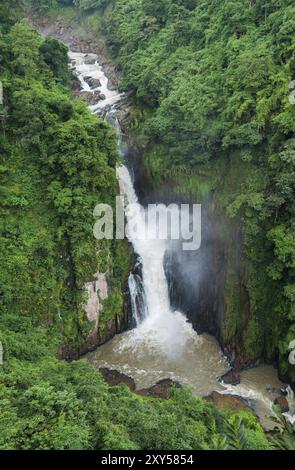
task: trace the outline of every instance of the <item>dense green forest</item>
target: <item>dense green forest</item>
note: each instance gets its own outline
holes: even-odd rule
[[[93,209],[98,202],[105,201],[112,203],[116,192],[115,164],[117,160],[116,138],[111,128],[102,121],[98,121],[91,115],[83,104],[72,99],[68,88],[71,81],[68,69],[67,47],[50,38],[44,40],[23,20],[11,27],[1,39],[1,80],[3,85],[4,103],[1,115],[1,173],[2,177],[1,234],[1,302],[5,315],[1,318],[2,324],[1,335],[6,355],[13,354],[23,358],[40,355],[43,351],[44,339],[52,328],[52,346],[56,347],[57,336],[61,333],[65,343],[73,342],[76,348],[85,337],[90,326],[84,322],[84,313],[82,309],[84,285],[96,271],[105,272],[111,270],[116,250],[105,242],[94,242],[92,233]],[[31,328],[39,327],[39,339],[34,335],[36,347],[32,350],[29,337]],[[15,325],[15,314],[22,314]],[[22,339],[22,330],[29,336]]]
[[[287,448],[291,445],[288,430],[280,438],[266,435],[254,415],[248,411],[219,410],[193,395],[186,388],[172,389],[169,400],[143,398],[122,387],[108,387],[96,369],[83,360],[67,362],[57,357],[66,345],[79,348],[89,330],[82,307],[84,285],[98,269],[109,274],[110,286],[120,299],[113,309],[122,308],[121,292],[125,269],[121,245],[95,241],[92,234],[92,210],[99,201],[112,203],[117,190],[115,166],[118,159],[116,136],[108,124],[90,114],[85,105],[71,96],[72,78],[68,71],[67,48],[53,38],[44,38],[25,20],[18,1],[0,0],[0,79],[3,85],[4,101],[0,108],[1,205],[0,230],[1,275],[0,294],[0,337],[4,350],[4,361],[0,368],[0,449],[251,449]],[[265,274],[270,280],[261,287],[272,288],[274,302],[268,314],[274,325],[268,338],[273,349],[278,347],[278,338],[282,339],[282,357],[292,322],[292,273],[292,202],[294,159],[291,124],[293,110],[287,100],[292,48],[285,46],[286,57],[277,57],[271,73],[276,87],[263,88],[258,66],[262,60],[255,42],[259,29],[247,15],[248,10],[253,14],[251,2],[246,2],[249,9],[237,7],[235,20],[226,12],[223,17],[216,6],[211,12],[207,3],[188,1],[145,2],[117,1],[115,11],[106,21],[110,46],[124,73],[124,88],[136,90],[138,105],[138,128],[145,143],[151,170],[166,178],[166,171],[182,165],[191,166],[193,170],[227,155],[248,163],[243,193],[236,195],[229,205],[233,214],[243,210],[247,246],[254,259],[268,268]],[[249,89],[233,92],[231,111],[224,84],[228,70],[240,77],[227,78],[233,88],[248,77]],[[250,73],[246,50],[251,43],[258,62]],[[264,23],[271,12],[260,11],[256,1],[257,24]],[[82,0],[77,3],[84,8],[102,6],[103,2]],[[213,13],[217,15],[214,28],[205,34],[205,27]],[[246,43],[224,47],[223,41],[234,41],[233,34]],[[240,55],[246,54],[242,69],[230,62]],[[280,49],[275,39],[273,45],[267,44],[264,53]],[[263,255],[257,259],[256,242],[263,247]],[[257,117],[257,94],[261,97],[262,103]],[[34,2],[43,8],[51,2]],[[230,5],[234,8],[237,2],[215,2]],[[219,82],[214,81],[217,66]],[[195,22],[195,15],[203,20]]]
[[[181,191],[193,194],[200,199],[210,195],[216,212],[223,214],[224,226],[228,228],[230,223],[242,225],[245,273],[242,280],[238,280],[235,270],[229,268],[226,291],[227,316],[224,323],[224,344],[238,343],[244,357],[250,361],[260,357],[270,360],[279,359],[280,370],[295,381],[295,368],[288,363],[288,345],[295,337],[295,149],[295,107],[290,95],[295,74],[295,8],[293,0],[210,0],[116,0],[109,3],[101,29],[106,36],[109,48],[123,75],[122,90],[133,90],[136,104],[133,128],[138,143],[145,148],[145,156],[153,181],[158,185],[172,179]],[[245,318],[242,313],[244,309],[237,295],[240,281],[249,308]]]

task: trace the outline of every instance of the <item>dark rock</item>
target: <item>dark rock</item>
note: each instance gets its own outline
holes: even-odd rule
[[[239,227],[231,226],[224,219],[218,208],[214,205],[210,196],[202,201],[202,243],[200,249],[195,251],[186,251],[172,248],[167,250],[165,262],[165,271],[169,287],[169,291],[172,307],[185,313],[198,334],[206,333],[215,337],[235,368],[239,369],[247,367],[253,364],[253,360],[243,352],[243,328],[229,342],[225,336],[226,330],[225,326],[229,304],[229,300],[227,296],[227,286],[230,271],[235,273],[236,278],[235,293],[237,301],[237,309],[242,312],[246,319],[250,318],[249,295],[246,288],[245,274],[246,270],[242,250],[241,232]],[[234,259],[228,256],[234,243],[236,253]]]
[[[100,87],[101,85],[101,83],[99,79],[97,79],[93,78],[90,82],[91,87],[96,88]]]
[[[147,389],[138,390],[136,393],[142,396],[146,397],[150,397],[164,399],[168,399],[169,397],[171,388],[174,387],[180,388],[181,386],[180,384],[170,379],[165,379],[158,382],[154,385],[151,387]]]
[[[96,90],[93,92],[97,100],[105,100],[106,98],[106,96],[98,90]]]
[[[236,385],[240,384],[241,381],[240,374],[239,372],[234,370],[234,368],[227,372],[227,373],[220,377],[220,382],[221,382],[225,384],[230,384],[235,386]]]
[[[91,92],[85,91],[80,91],[75,93],[76,96],[82,99],[89,105],[96,105],[99,100],[99,98]]]
[[[66,360],[74,360],[81,357],[89,352],[94,351],[98,347],[104,344],[113,338],[117,334],[123,333],[131,328],[131,314],[129,306],[130,302],[129,295],[129,291],[127,282],[123,292],[124,296],[124,304],[123,315],[118,315],[114,318],[112,318],[106,322],[106,324],[103,333],[98,335],[93,341],[85,338],[85,341],[81,347],[77,348],[67,343],[63,344],[58,353],[58,358]]]
[[[85,57],[85,64],[90,65],[95,64],[96,60],[95,58],[87,55]]]
[[[219,393],[215,391],[214,390],[211,394],[203,398],[205,400],[213,404],[214,406],[219,407],[224,407],[232,409],[251,409],[250,407],[242,397],[235,395],[227,395]]]
[[[84,78],[84,79],[88,85],[92,88],[97,88],[101,86],[101,83],[99,79],[92,78],[92,77],[87,76],[85,77]]]
[[[104,329],[103,334],[99,335],[97,345],[99,346],[106,343],[107,342],[115,336],[120,330],[120,328],[118,328],[118,323],[119,319],[118,317],[116,318],[110,318],[106,323]]]
[[[274,401],[274,404],[279,406],[281,410],[282,413],[288,412],[289,410],[289,404],[287,399],[286,396],[279,396],[281,397],[277,397]]]
[[[135,382],[132,378],[118,371],[105,368],[100,368],[99,370],[105,381],[106,382],[111,386],[125,385],[132,391],[134,391],[136,387]]]

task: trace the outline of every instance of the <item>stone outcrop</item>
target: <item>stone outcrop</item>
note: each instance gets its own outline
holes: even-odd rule
[[[131,377],[116,370],[112,370],[107,368],[100,368],[99,370],[103,378],[108,384],[108,385],[113,386],[126,385],[131,391],[135,391],[136,386],[134,381]]]
[[[85,58],[85,64],[90,65],[95,64],[96,60],[93,56],[89,55],[86,55]]]
[[[239,396],[222,394],[215,391],[214,390],[211,394],[203,398],[205,400],[213,404],[214,406],[223,408],[227,408],[237,410],[246,409],[251,410],[251,407],[247,404],[245,400]]]
[[[235,386],[239,384],[240,384],[241,380],[240,373],[237,371],[233,369],[227,372],[227,373],[220,377],[219,381],[225,384],[230,384]]]
[[[91,282],[86,284],[85,289],[87,293],[87,297],[88,299],[87,304],[83,306],[86,316],[89,323],[93,324],[92,330],[90,332],[86,340],[88,348],[94,347],[97,343],[99,321],[99,317],[100,313],[103,308],[103,301],[107,299],[108,295],[108,286],[107,282],[106,275],[101,273],[94,274],[94,280]]]
[[[98,99],[92,92],[84,91],[79,91],[74,93],[76,97],[81,99],[87,103],[87,105],[94,105],[97,103]]]
[[[101,83],[99,79],[91,77],[85,76],[87,77],[84,77],[85,82],[89,84],[88,85],[92,88],[97,88],[101,86]]]
[[[83,99],[86,103],[86,104],[90,106],[95,105],[100,101],[105,99],[105,95],[103,94],[99,91],[98,90],[94,92],[82,90],[84,91],[79,90],[75,90],[74,95],[78,98]]]
[[[136,391],[136,386],[135,381],[131,377],[116,370],[105,368],[100,368],[99,370],[102,375],[103,379],[111,386],[125,385],[132,391],[141,396],[146,397],[164,399],[168,399],[170,394],[171,388],[174,387],[180,388],[182,386],[180,384],[170,379],[164,379],[158,382],[152,386],[146,389],[141,389]]]
[[[167,399],[169,398],[170,392],[172,387],[176,387],[178,388],[182,386],[178,383],[170,379],[165,379],[158,382],[154,385],[150,387],[147,389],[142,389],[137,391],[136,393],[141,396],[154,398]]]

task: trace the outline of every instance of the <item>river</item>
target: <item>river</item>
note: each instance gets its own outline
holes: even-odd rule
[[[286,386],[278,379],[277,372],[272,366],[264,365],[241,372],[241,385],[233,386],[219,383],[218,378],[229,370],[229,366],[216,340],[207,334],[198,335],[182,313],[172,310],[169,297],[168,285],[164,269],[164,259],[167,248],[167,241],[144,237],[135,237],[131,227],[136,226],[139,231],[145,231],[146,227],[145,209],[138,200],[129,171],[123,164],[116,169],[121,193],[126,199],[128,208],[126,215],[129,227],[127,235],[141,264],[141,276],[130,274],[129,281],[133,319],[136,327],[132,330],[119,335],[87,356],[88,360],[99,368],[104,367],[117,370],[130,376],[135,380],[137,388],[146,388],[165,378],[170,378],[184,385],[189,386],[194,393],[200,396],[204,396],[215,390],[222,393],[238,395],[247,399],[266,428],[272,427],[272,423],[268,418],[272,413],[273,400],[280,394],[280,388]],[[71,53],[70,57],[72,68],[77,74],[83,90],[104,95],[96,104],[89,106],[93,113],[102,114],[117,127],[119,144],[121,146],[120,131],[116,109],[123,95],[108,88],[108,80],[95,54]],[[89,79],[99,80],[97,88],[90,88]],[[293,401],[291,396],[290,403],[293,407]]]

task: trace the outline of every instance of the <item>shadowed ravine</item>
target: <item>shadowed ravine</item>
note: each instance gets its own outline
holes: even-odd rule
[[[169,297],[168,285],[164,269],[164,262],[167,245],[164,240],[135,239],[129,231],[127,235],[141,263],[142,278],[130,275],[129,282],[133,318],[136,328],[120,335],[88,355],[89,361],[99,367],[105,367],[123,372],[134,379],[138,388],[148,387],[161,379],[170,378],[190,387],[197,395],[204,396],[215,390],[242,396],[250,401],[265,426],[268,426],[265,416],[271,414],[271,408],[274,398],[280,394],[279,390],[283,385],[279,380],[275,369],[270,366],[261,366],[242,372],[240,385],[236,386],[223,385],[217,381],[217,377],[223,375],[229,367],[216,340],[209,335],[198,335],[182,313],[173,311]],[[97,104],[89,106],[94,113],[101,113],[120,130],[116,114],[116,107],[122,96],[116,91],[108,90],[107,79],[94,54],[70,53],[73,68],[76,72],[84,90],[100,94]],[[128,204],[132,204],[137,210],[127,211],[127,220],[129,224],[137,224],[139,230],[145,230],[145,210],[138,201],[130,174],[126,166],[118,167],[117,172],[121,193],[125,195]],[[89,77],[100,81],[100,85],[94,88],[89,85]]]

